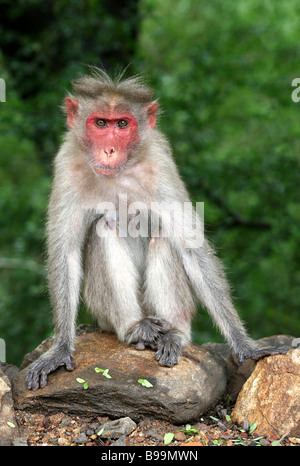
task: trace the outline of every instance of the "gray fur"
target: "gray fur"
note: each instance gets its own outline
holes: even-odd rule
[[[65,365],[68,370],[73,370],[72,356],[74,351],[76,317],[81,287],[85,301],[102,329],[116,333],[120,341],[135,342],[140,350],[148,346],[156,348],[156,357],[161,365],[171,366],[177,363],[182,347],[191,341],[191,320],[198,300],[204,305],[241,361],[247,357],[258,358],[274,352],[273,348],[258,349],[253,341],[248,337],[231,300],[229,287],[219,260],[206,240],[200,248],[189,248],[191,233],[188,223],[184,225],[182,237],[125,238],[118,236],[118,221],[112,217],[98,224],[105,214],[99,210],[99,202],[106,202],[117,206],[121,195],[127,194],[128,204],[138,201],[144,202],[150,210],[152,202],[165,203],[162,211],[153,213],[159,217],[159,225],[163,226],[167,216],[168,205],[175,201],[182,203],[189,201],[189,197],[177,170],[168,141],[161,132],[147,125],[147,105],[151,103],[153,91],[142,84],[139,78],[113,80],[100,70],[94,70],[92,76],[83,77],[73,83],[79,105],[78,116],[55,159],[55,172],[47,226],[48,250],[49,288],[54,315],[55,337],[53,347],[29,367],[27,376],[28,388],[35,390],[46,385],[47,375],[61,365]],[[114,177],[98,176],[91,168],[91,156],[83,140],[86,117],[97,108],[110,108],[112,100],[114,109],[129,109],[138,122],[140,141],[132,150],[120,173]]]

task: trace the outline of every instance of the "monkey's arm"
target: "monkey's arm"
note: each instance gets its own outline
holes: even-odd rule
[[[245,358],[258,359],[267,355],[276,354],[283,354],[287,352],[288,348],[273,348],[269,347],[263,348],[259,347],[254,340],[249,337],[244,327],[232,302],[230,292],[230,288],[225,275],[222,264],[216,256],[214,251],[204,237],[202,221],[193,210],[194,220],[198,219],[198,229],[195,228],[195,222],[191,224],[191,218],[178,217],[182,225],[176,225],[177,220],[176,216],[172,218],[174,222],[172,226],[174,232],[182,231],[182,235],[171,235],[169,239],[173,247],[178,253],[195,294],[198,299],[204,306],[224,336],[231,346],[239,362],[243,362]],[[164,208],[168,210],[168,201],[171,206],[172,198],[176,200],[176,191],[184,194],[184,188],[178,175],[176,183],[169,181],[168,187],[173,186],[173,193],[169,187],[169,193],[171,193],[171,199],[167,200],[162,193],[158,193],[164,203]],[[162,211],[161,219],[164,223],[164,218],[171,219],[168,211]],[[177,200],[182,203],[186,200],[181,197]]]
[[[48,233],[48,278],[50,295],[54,314],[55,329],[54,342],[51,348],[30,366],[26,379],[28,383],[28,389],[35,390],[46,385],[48,374],[64,364],[68,371],[74,369],[72,357],[74,350],[75,328],[77,309],[79,297],[81,272],[81,254],[87,223],[87,214],[81,208],[74,195],[71,191],[63,191],[58,182],[52,193],[49,206]]]

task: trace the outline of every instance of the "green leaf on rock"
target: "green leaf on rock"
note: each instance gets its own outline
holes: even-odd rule
[[[147,380],[145,379],[138,379],[138,383],[139,383],[143,386],[147,388],[150,388],[154,386]]]
[[[164,437],[164,444],[167,445],[171,443],[173,441],[174,437],[174,433],[166,433]]]

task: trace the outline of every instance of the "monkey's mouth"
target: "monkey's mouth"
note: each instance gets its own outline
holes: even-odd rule
[[[116,166],[105,166],[101,164],[97,163],[96,164],[92,164],[92,168],[94,172],[98,175],[107,176],[114,176],[118,174],[122,169],[124,165],[124,163],[120,165]]]

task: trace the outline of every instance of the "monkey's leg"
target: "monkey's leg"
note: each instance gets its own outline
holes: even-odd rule
[[[133,245],[127,243],[127,238],[119,238],[115,226],[100,221],[97,225],[97,228],[91,231],[86,252],[85,271],[84,297],[88,306],[97,320],[100,327],[108,331],[112,331],[117,334],[119,340],[128,342],[127,333],[129,328],[142,319],[143,315],[140,304],[140,274],[137,265],[133,259],[130,247]]]
[[[275,348],[269,347],[261,348],[248,336],[244,327],[236,311],[231,299],[229,287],[220,261],[216,258],[213,251],[206,241],[201,248],[195,249],[182,249],[182,258],[185,269],[197,296],[218,326],[221,332],[230,344],[240,363],[248,358],[255,359],[259,359],[265,356],[275,354],[285,354],[289,348]]]
[[[150,315],[154,316],[158,319],[163,329],[158,336],[153,345],[157,348],[156,357],[160,364],[169,367],[177,363],[180,355],[182,347],[190,342],[191,332],[191,318],[194,307],[194,302],[186,274],[177,254],[167,239],[163,238],[152,238],[149,243],[149,248],[145,281],[144,304]]]

